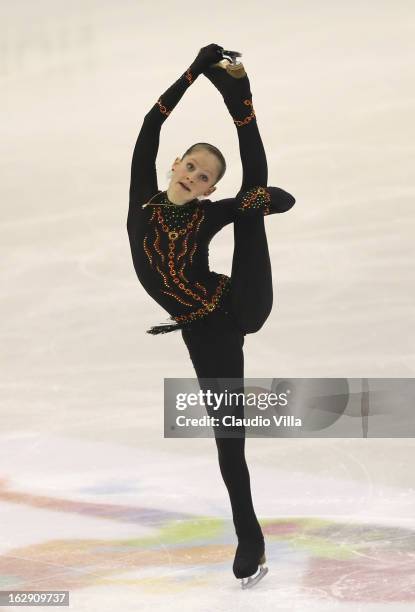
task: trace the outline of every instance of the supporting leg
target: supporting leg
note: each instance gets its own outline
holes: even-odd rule
[[[231,386],[239,392],[243,391],[243,349],[244,337],[242,333],[234,329],[217,329],[208,326],[205,330],[182,330],[182,336],[185,341],[201,387],[205,391],[209,389],[214,392],[222,392]],[[215,431],[215,437],[221,474],[228,491],[232,509],[233,521],[238,538],[254,536],[261,532],[253,505],[250,484],[250,478],[245,456],[245,427],[234,428],[233,434],[240,437],[226,438],[219,435],[224,432]],[[235,411],[236,416],[243,417],[244,411],[241,401]],[[218,417],[218,411],[213,412],[207,408],[208,415]]]

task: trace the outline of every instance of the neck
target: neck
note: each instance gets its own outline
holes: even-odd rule
[[[187,201],[174,201],[174,198],[171,196],[170,189],[167,189],[166,192],[167,197],[169,201],[170,202],[175,205],[180,206],[181,206],[188,203]]]

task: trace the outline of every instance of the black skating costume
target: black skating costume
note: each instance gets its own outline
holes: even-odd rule
[[[161,126],[189,87],[202,71],[193,63],[160,97],[145,117],[135,146],[132,162],[129,208],[127,225],[133,261],[138,278],[150,296],[168,312],[174,323],[155,326],[148,331],[154,334],[180,330],[187,347],[201,387],[206,388],[205,377],[210,379],[209,388],[222,389],[226,378],[239,379],[238,388],[243,390],[244,363],[243,356],[244,335],[259,330],[271,311],[273,298],[271,269],[263,216],[288,210],[296,202],[292,195],[279,188],[267,186],[267,162],[254,111],[248,77],[233,79],[220,68],[205,69],[204,73],[220,91],[236,126],[243,170],[243,183],[236,197],[216,201],[195,199],[183,205],[176,205],[168,201],[166,193],[158,189],[155,161],[158,151]],[[243,427],[237,428],[239,437],[221,437],[215,430],[215,436],[221,473],[229,493],[239,549],[251,541],[255,542],[258,561],[263,551],[263,540],[252,502],[249,473],[244,454],[245,439]],[[234,250],[231,277],[210,271],[208,261],[208,245],[215,234],[226,225],[234,222]],[[234,573],[238,578],[252,574],[252,560],[249,556],[234,563]],[[243,405],[237,408],[237,416],[243,416]]]

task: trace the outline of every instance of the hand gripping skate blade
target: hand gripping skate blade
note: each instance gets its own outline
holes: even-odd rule
[[[261,566],[258,572],[255,576],[251,576],[242,580],[242,589],[252,588],[254,586],[267,574],[269,568]]]

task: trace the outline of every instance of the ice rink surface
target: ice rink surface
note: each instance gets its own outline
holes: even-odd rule
[[[161,93],[187,69],[200,47],[212,42],[240,51],[251,82],[255,110],[268,158],[269,184],[287,189],[298,201],[291,212],[266,219],[275,290],[274,308],[265,326],[245,340],[245,372],[247,377],[414,377],[414,120],[415,10],[412,1],[290,2],[195,3],[82,1],[19,1],[2,5],[0,63],[2,128],[0,248],[2,267],[1,336],[0,526],[0,590],[70,590],[71,609],[81,612],[123,610],[200,612],[218,610],[399,612],[415,609],[415,445],[413,439],[248,439],[247,448],[254,502],[266,539],[269,574],[253,591],[242,591],[231,570],[236,545],[227,494],[219,472],[213,439],[163,439],[163,378],[195,375],[179,333],[151,337],[144,330],[167,319],[167,314],[148,297],[134,275],[126,228],[131,155],[143,117]],[[209,141],[223,151],[229,168],[216,193],[218,199],[238,192],[241,176],[236,130],[216,90],[201,75],[163,126],[157,165],[160,189],[166,188],[169,165],[194,142]],[[233,248],[231,225],[211,241],[210,269],[229,275]]]

